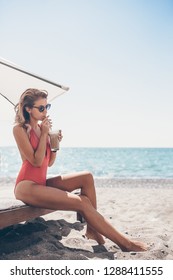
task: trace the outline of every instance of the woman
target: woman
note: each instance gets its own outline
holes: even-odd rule
[[[129,240],[128,238],[120,233],[97,211],[95,186],[92,174],[87,172],[83,172],[60,176],[46,179],[47,167],[52,165],[54,163],[56,156],[56,152],[51,152],[49,141],[49,131],[51,128],[51,121],[47,115],[47,111],[50,107],[50,104],[47,104],[47,92],[31,88],[26,90],[21,96],[19,102],[15,107],[16,113],[15,124],[13,131],[14,135],[23,163],[16,181],[15,192],[16,199],[18,199],[29,205],[57,210],[62,210],[77,211],[84,217],[87,224],[86,231],[86,237],[96,240],[100,244],[104,244],[104,236],[116,243],[123,251],[145,251],[146,247],[143,243],[136,241]],[[81,195],[75,195],[72,191],[79,188],[81,189]],[[62,135],[60,135],[58,140],[62,140]]]

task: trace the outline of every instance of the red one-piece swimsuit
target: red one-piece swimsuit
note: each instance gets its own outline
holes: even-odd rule
[[[47,170],[50,158],[51,151],[50,150],[50,145],[48,141],[47,143],[46,151],[45,156],[42,165],[39,167],[35,167],[26,159],[22,164],[22,166],[19,172],[18,176],[16,180],[16,185],[21,181],[25,180],[29,180],[34,182],[40,185],[46,185],[46,180]],[[36,150],[38,146],[39,142],[39,138],[36,134],[34,130],[31,127],[30,134],[30,142],[34,150]]]

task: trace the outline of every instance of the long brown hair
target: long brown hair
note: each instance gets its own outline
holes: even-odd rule
[[[47,91],[43,90],[39,90],[34,88],[29,88],[22,94],[20,98],[19,103],[16,104],[14,109],[15,109],[16,114],[15,119],[15,124],[17,124],[23,127],[27,127],[25,126],[28,122],[29,124],[30,116],[28,112],[27,113],[26,107],[32,108],[34,105],[35,101],[36,101],[40,98],[47,98],[48,94]]]

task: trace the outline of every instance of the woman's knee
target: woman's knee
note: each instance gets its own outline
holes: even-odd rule
[[[86,185],[93,185],[94,183],[94,179],[92,173],[88,171],[84,171],[83,174],[83,180]]]

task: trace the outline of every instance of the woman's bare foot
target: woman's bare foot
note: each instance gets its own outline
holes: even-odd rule
[[[100,245],[102,245],[106,242],[105,241],[102,235],[97,232],[92,230],[93,229],[87,229],[85,236],[86,238],[94,240]]]
[[[128,252],[132,251],[137,252],[147,251],[148,248],[147,245],[142,242],[138,241],[135,241],[129,240],[129,243],[127,247],[119,245],[119,247],[120,247],[122,251]]]

